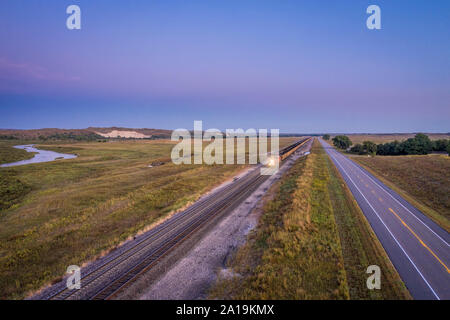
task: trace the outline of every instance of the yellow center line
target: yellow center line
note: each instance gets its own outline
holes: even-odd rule
[[[368,184],[366,182],[365,186],[368,187]]]
[[[403,221],[393,209],[389,208],[389,209],[401,222],[419,241],[440,263],[444,266],[448,273],[450,273],[450,270],[439,258],[422,240],[407,224]]]
[[[375,194],[375,191],[373,190],[370,191],[372,192],[370,193]]]
[[[383,199],[380,197],[378,198],[380,202],[383,202]]]

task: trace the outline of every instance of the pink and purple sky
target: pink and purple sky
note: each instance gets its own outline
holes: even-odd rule
[[[319,133],[326,132],[450,132],[450,1],[367,1],[357,0],[337,1],[193,0],[189,1],[159,0],[95,0],[71,1],[3,0],[0,4],[0,128],[84,128],[90,126],[119,126],[175,129],[181,127],[191,129],[194,120],[204,120],[204,128],[278,128],[283,132]],[[66,7],[72,4],[80,5],[82,15],[82,30],[66,29]],[[366,25],[366,9],[372,3],[381,7],[382,30],[367,30]]]

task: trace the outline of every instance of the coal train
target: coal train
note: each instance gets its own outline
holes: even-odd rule
[[[279,163],[288,157],[293,153],[300,147],[310,139],[311,138],[306,138],[301,140],[300,140],[280,150],[278,154],[278,161]],[[274,166],[276,162],[276,158],[273,157],[275,156],[270,156],[266,164],[268,166]]]

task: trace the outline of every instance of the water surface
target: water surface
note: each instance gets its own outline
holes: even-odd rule
[[[5,164],[0,165],[0,167],[7,167],[24,165],[34,163],[48,162],[53,161],[57,159],[72,159],[78,156],[71,154],[65,154],[52,151],[42,150],[35,148],[34,145],[18,145],[13,148],[26,150],[28,152],[34,152],[36,153],[33,158]]]

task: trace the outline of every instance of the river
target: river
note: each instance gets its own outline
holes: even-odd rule
[[[28,152],[34,152],[36,153],[33,158],[5,164],[0,165],[0,167],[6,167],[17,166],[35,163],[48,162],[53,161],[60,158],[67,159],[72,159],[78,156],[71,154],[64,154],[52,151],[42,150],[35,148],[34,145],[18,145],[13,148],[26,150]]]

